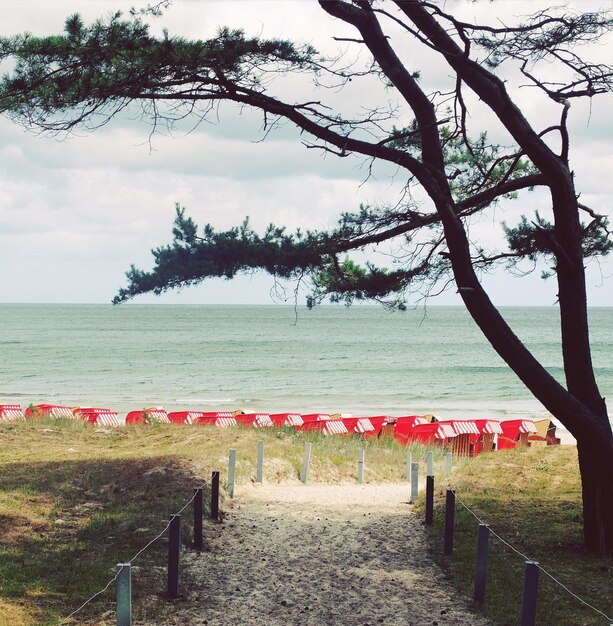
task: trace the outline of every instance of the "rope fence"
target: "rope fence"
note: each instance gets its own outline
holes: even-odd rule
[[[59,622],[56,626],[62,626],[68,623],[68,621],[82,610],[89,604],[108,590],[118,579],[124,568],[131,566],[133,562],[154,544],[165,535],[166,532],[170,529],[174,519],[181,515],[196,499],[199,491],[203,488],[200,487],[194,490],[194,494],[177,513],[174,514],[161,531],[142,548],[129,560],[119,565],[114,577],[110,579],[104,587],[89,598],[84,602],[75,610]]]
[[[487,525],[491,534],[499,541],[525,560],[526,561],[533,561],[539,570],[574,598],[606,619],[612,625],[613,619],[595,607],[590,604],[572,591],[564,584],[539,564],[516,548],[493,530],[490,525],[485,523],[480,517],[459,498],[456,493],[456,499],[468,513],[469,513],[481,524]]]
[[[536,617],[536,607],[538,587],[538,573],[541,572],[573,598],[606,620],[609,625],[613,626],[613,619],[575,593],[542,566],[497,533],[457,495],[454,489],[447,488],[446,495],[444,530],[444,555],[451,555],[453,551],[453,540],[455,521],[455,500],[479,523],[474,601],[481,605],[484,601],[487,570],[487,539],[490,534],[525,562],[524,588],[522,606],[521,626],[534,626]],[[202,522],[203,516],[202,497],[203,485],[194,490],[193,496],[174,514],[161,531],[137,552],[129,561],[118,563],[116,573],[103,587],[57,624],[63,626],[73,617],[108,590],[113,584],[117,584],[117,625],[131,624],[131,564],[168,532],[169,536],[168,581],[167,593],[171,597],[179,597],[179,556],[181,541],[180,516],[190,505],[194,504],[194,549],[202,549]],[[433,452],[428,452],[425,457],[426,469],[426,525],[433,524],[434,479],[433,464]],[[413,460],[411,450],[406,454],[406,478],[410,485],[410,502],[414,503],[418,496],[418,463]],[[212,472],[210,519],[219,522],[219,490],[220,472]],[[226,492],[229,499],[234,497],[236,449],[230,449]],[[306,442],[303,462],[299,477],[303,483],[307,483],[312,451],[312,442]],[[263,484],[264,443],[258,442],[256,479],[259,484]],[[365,451],[360,449],[357,467],[357,483],[363,484],[365,471]],[[448,476],[452,471],[452,455],[448,453],[443,456],[443,473]]]

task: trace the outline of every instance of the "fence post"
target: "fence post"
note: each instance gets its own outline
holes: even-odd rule
[[[195,489],[194,504],[194,549],[198,550],[202,550],[203,546],[203,487],[199,487]]]
[[[455,516],[455,491],[448,489],[446,493],[445,522],[444,533],[444,555],[451,555],[453,551]]]
[[[475,573],[474,590],[473,600],[479,604],[484,604],[487,572],[489,528],[486,524],[479,524],[478,529],[477,547]]]
[[[263,473],[264,451],[264,441],[259,441],[257,449],[257,465],[256,482],[263,485]]]
[[[117,566],[116,593],[116,608],[117,626],[131,626],[132,622],[131,617],[131,563],[119,563]]]
[[[418,467],[419,467],[418,463],[412,463],[411,468],[411,491],[410,502],[411,504],[415,503],[418,496]]]
[[[173,515],[170,522],[169,531],[168,571],[167,582],[167,592],[170,597],[178,597],[179,593],[179,580],[180,558],[181,528],[181,515]]]
[[[426,475],[428,476],[432,476],[434,475],[433,470],[433,452],[429,451],[426,456],[426,464],[427,468]]]
[[[219,487],[220,471],[212,471],[211,490],[211,501],[210,516],[212,520],[217,521],[219,520]]]
[[[300,479],[303,483],[306,483],[308,479],[308,474],[311,455],[312,448],[312,444],[310,442],[305,444],[305,448],[303,462],[302,470],[301,474]]]
[[[444,469],[445,473],[451,473],[452,471],[452,452],[448,452],[444,454]]]
[[[411,451],[407,451],[406,456],[406,478],[407,482],[411,481],[412,459],[412,453]]]
[[[365,452],[364,448],[359,450],[358,471],[358,483],[362,485],[364,481],[365,461]]]
[[[532,561],[525,561],[525,568],[521,616],[520,626],[534,626],[536,619],[536,612],[539,576],[539,563]]]
[[[232,498],[234,497],[235,470],[236,454],[236,449],[230,449],[229,452],[228,478],[227,485],[227,492],[229,497]]]
[[[428,475],[426,478],[426,498],[425,517],[425,521],[426,525],[432,525],[433,521],[434,488],[434,476]]]

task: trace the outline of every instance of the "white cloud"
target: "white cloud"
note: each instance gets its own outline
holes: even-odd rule
[[[181,203],[201,226],[207,222],[222,230],[238,224],[246,214],[258,230],[273,222],[290,228],[322,228],[332,225],[340,212],[355,209],[361,202],[394,203],[405,178],[388,167],[376,167],[372,178],[364,161],[354,158],[341,159],[302,147],[299,134],[288,123],[259,144],[262,118],[256,113],[223,107],[220,125],[202,124],[190,134],[188,123],[180,125],[174,136],[158,134],[148,143],[148,128],[127,115],[94,134],[69,137],[64,141],[36,136],[0,118],[0,160],[0,279],[3,285],[2,301],[108,301],[123,282],[123,274],[131,262],[147,269],[151,265],[150,248],[169,241],[175,201]],[[315,3],[252,2],[190,2],[177,0],[164,17],[151,21],[154,32],[167,25],[171,33],[192,37],[212,37],[219,25],[245,26],[248,33],[312,41],[319,49],[335,53],[342,45],[353,55],[353,46],[334,42],[330,35],[351,36],[351,30],[328,17]],[[612,156],[608,98],[574,108],[570,117],[573,140],[571,156],[582,199],[600,212],[611,212],[613,187],[609,170]],[[135,1],[24,1],[3,3],[2,35],[28,30],[40,35],[60,31],[66,16],[78,10],[87,22],[120,8],[127,12]],[[166,296],[164,301],[267,302],[271,279],[259,277],[230,283],[215,281],[195,289]],[[547,195],[524,193],[518,201],[474,220],[470,231],[493,248],[501,243],[499,222],[504,218],[513,224],[520,214],[547,209]],[[500,274],[485,280],[498,304],[521,303],[550,304],[555,298],[555,283],[544,284],[535,276],[518,285]],[[324,93],[327,98],[349,109],[376,105],[385,92],[368,82],[355,81],[348,90]],[[447,69],[432,64],[430,56],[407,49],[402,52],[414,69],[422,69],[423,84],[432,89],[447,78]],[[517,90],[530,120],[540,129],[557,122],[559,108],[543,108],[530,89]],[[590,265],[588,279],[592,302],[613,305],[610,289],[599,287],[600,272]],[[498,14],[530,13],[534,2],[496,2]],[[477,108],[471,121],[475,130],[492,129],[495,139],[506,137],[493,131],[494,121]],[[454,3],[453,10],[486,14],[492,10],[492,4]],[[281,90],[309,93],[311,88],[293,80]],[[441,302],[459,303],[452,293]],[[604,265],[604,273],[613,274],[611,263]]]

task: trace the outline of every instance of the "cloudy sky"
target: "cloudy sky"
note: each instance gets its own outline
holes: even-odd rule
[[[124,283],[124,273],[131,263],[147,270],[151,265],[150,248],[169,241],[175,203],[184,205],[197,222],[227,229],[249,215],[256,229],[272,222],[290,227],[319,228],[330,226],[340,212],[355,209],[361,203],[395,203],[402,182],[394,172],[382,167],[370,177],[360,159],[339,159],[302,147],[297,133],[286,127],[261,142],[260,117],[224,106],[218,122],[156,135],[149,141],[150,128],[129,114],[93,134],[79,133],[63,138],[39,137],[0,117],[0,282],[0,303],[36,302],[107,303]],[[336,53],[340,45],[332,36],[352,36],[349,30],[327,16],[315,3],[253,0],[210,2],[176,0],[163,17],[151,21],[155,32],[167,27],[171,35],[199,38],[212,37],[220,26],[243,27],[247,33],[286,37],[314,44],[320,50]],[[612,97],[597,98],[588,106],[574,106],[571,114],[572,162],[582,200],[599,212],[611,215],[613,203]],[[28,31],[41,35],[61,32],[66,15],[80,11],[86,22],[139,4],[117,0],[61,1],[3,0],[2,36]],[[272,279],[265,275],[210,282],[159,298],[143,296],[137,302],[218,303],[271,303]],[[498,305],[554,305],[556,283],[539,279],[539,272],[520,280],[500,272],[484,280]],[[496,246],[500,220],[512,222],[522,213],[547,209],[546,195],[534,193],[474,222],[470,234]],[[462,2],[446,3],[467,18],[472,11],[481,19],[530,13],[539,2],[501,1],[473,4]],[[613,306],[613,261],[588,264],[589,301],[592,305]],[[556,118],[534,90],[526,89],[516,92],[525,111],[538,130],[553,124]],[[350,99],[368,106],[386,94],[355,86],[353,93],[332,95],[339,104]],[[407,57],[435,89],[438,69],[429,70],[427,56],[416,57],[407,52]],[[595,59],[611,61],[610,41],[589,51]],[[430,304],[459,304],[453,290]],[[576,1],[581,9],[612,6],[610,2]],[[309,89],[293,81],[292,90]]]

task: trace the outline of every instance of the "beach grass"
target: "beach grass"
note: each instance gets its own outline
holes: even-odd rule
[[[576,448],[571,446],[541,448],[523,448],[484,455],[455,467],[452,476],[438,481],[435,500],[435,522],[429,533],[432,554],[464,594],[472,598],[474,587],[474,571],[478,520],[464,505],[516,550],[537,562],[567,588],[588,603],[608,616],[613,616],[613,559],[596,557],[582,549],[581,490]],[[482,610],[497,625],[514,625],[519,623],[520,616],[525,559],[490,533],[488,568],[485,602]],[[539,581],[537,624],[555,624],[559,626],[583,626],[609,623],[605,617],[583,604],[541,571]],[[445,487],[454,488],[457,497],[454,551],[451,557],[443,557],[443,535]]]
[[[158,425],[147,427],[95,428],[75,420],[32,420],[0,423],[0,624],[52,626],[113,579],[116,563],[127,561],[163,529],[171,516],[191,498],[194,487],[209,482],[212,470],[220,470],[222,487],[226,485],[229,449],[236,449],[236,484],[255,483],[258,441],[265,442],[264,482],[298,483],[306,442],[313,444],[308,482],[339,483],[356,481],[359,449],[366,449],[366,482],[404,482],[407,449],[390,439],[365,440],[309,432]],[[452,486],[461,500],[516,549],[534,559],[581,597],[610,616],[613,611],[610,589],[613,582],[613,561],[588,555],[581,549],[581,498],[575,448],[559,447],[504,451],[467,460],[455,459],[452,475],[443,474],[442,448],[434,448],[434,472],[437,477],[435,525],[429,532],[432,554],[464,594],[471,596],[477,521],[458,501],[455,550],[451,558],[442,557],[442,520],[445,486]],[[518,624],[524,559],[491,537],[485,611],[495,624]],[[144,623],[173,610],[164,595],[167,546],[164,536],[133,562],[133,619]],[[567,626],[608,623],[541,574],[538,623]],[[112,622],[115,592],[113,587],[82,610],[73,623],[94,624],[103,618]],[[409,450],[423,473],[427,447],[416,445]],[[191,542],[191,506],[184,513],[183,541]]]
[[[52,626],[68,615],[113,578],[116,564],[130,559],[165,527],[170,517],[192,497],[194,487],[209,482],[212,470],[221,470],[222,488],[226,481],[229,448],[236,449],[236,484],[256,482],[256,444],[265,441],[264,481],[269,482],[298,482],[306,441],[314,444],[308,482],[356,482],[358,450],[365,447],[367,461],[366,482],[403,481],[406,450],[394,441],[365,441],[349,437],[325,437],[319,434],[288,431],[154,425],[147,427],[97,428],[70,419],[64,420],[32,420],[0,423],[0,624]],[[167,548],[164,535],[133,563],[133,616],[143,624],[170,608],[164,597]],[[94,624],[105,615],[112,617],[115,590],[113,584],[106,593],[81,610],[73,623]],[[190,506],[183,515],[183,540],[191,542]],[[414,457],[424,459],[425,447],[415,446]],[[205,488],[205,503],[210,498]]]

